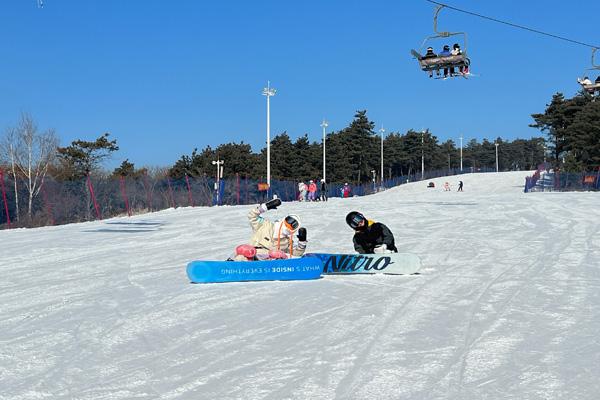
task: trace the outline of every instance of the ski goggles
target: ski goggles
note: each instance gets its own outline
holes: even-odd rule
[[[299,226],[299,223],[297,219],[296,219],[292,216],[288,216],[284,219],[284,223],[287,228],[291,231],[295,231]]]
[[[351,219],[349,223],[349,224],[352,229],[356,229],[362,226],[366,223],[366,219],[362,214],[356,213]]]

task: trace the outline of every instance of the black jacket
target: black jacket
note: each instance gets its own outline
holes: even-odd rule
[[[361,254],[373,254],[376,247],[382,244],[386,244],[388,250],[395,252],[397,252],[393,235],[387,226],[381,223],[373,222],[369,221],[368,227],[364,230],[360,231],[356,231],[353,240],[355,250]]]

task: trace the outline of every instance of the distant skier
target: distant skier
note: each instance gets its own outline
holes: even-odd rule
[[[341,190],[342,192],[342,197],[346,198],[350,197],[351,193],[351,189],[350,185],[346,182],[342,188]]]
[[[306,200],[307,190],[307,186],[304,182],[300,182],[298,185],[299,196],[298,199],[300,201],[304,201]]]
[[[346,216],[346,222],[355,232],[353,239],[354,248],[358,253],[363,254],[386,253],[398,252],[395,243],[393,234],[386,225],[367,219],[361,212],[353,211]]]
[[[283,220],[272,222],[260,216],[268,210],[275,209],[281,204],[281,199],[273,199],[256,207],[248,213],[248,217],[253,233],[248,244],[239,245],[235,250],[234,261],[240,261],[274,259],[284,259],[292,256],[302,256],[305,251],[307,243],[307,233],[306,229],[300,226],[300,221],[298,216],[293,214],[286,216]],[[298,244],[294,244],[293,237],[297,231]]]
[[[450,186],[448,182],[445,182],[444,185],[444,191],[451,191]]]
[[[463,190],[463,182],[461,181],[459,181],[458,191],[462,192]]]
[[[308,200],[311,201],[316,201],[316,197],[317,187],[316,183],[312,180],[310,180],[308,187]]]
[[[326,201],[328,200],[327,191],[327,185],[325,179],[321,179],[320,197],[321,201]]]

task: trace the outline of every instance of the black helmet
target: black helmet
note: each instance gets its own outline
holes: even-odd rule
[[[443,48],[443,50],[449,50],[449,46],[448,45],[444,45]]]
[[[284,222],[285,226],[292,232],[297,230],[300,224],[298,216],[294,214],[292,214],[285,217]]]
[[[346,222],[352,229],[356,230],[360,230],[361,228],[365,228],[367,225],[367,220],[365,216],[359,212],[355,211],[351,211],[353,212],[348,213],[346,217]],[[362,221],[364,221],[364,225],[360,225]]]

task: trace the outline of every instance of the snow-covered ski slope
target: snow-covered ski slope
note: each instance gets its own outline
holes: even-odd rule
[[[296,212],[308,230],[309,251],[351,252],[352,231],[343,223],[345,214],[354,209],[387,224],[395,234],[399,251],[419,253],[425,265],[419,276],[329,276],[313,281],[263,282],[193,285],[186,280],[185,265],[191,259],[223,259],[250,235],[246,216],[249,206],[175,209],[134,217],[27,230],[0,231],[0,399],[553,399],[599,399],[600,386],[600,193],[523,193],[525,171],[433,179],[436,189],[426,189],[426,182],[415,182],[364,198],[332,199],[326,203],[285,203],[267,216],[273,218]],[[464,193],[456,193],[458,179],[464,180]],[[442,192],[445,180],[451,183],[453,192]]]

